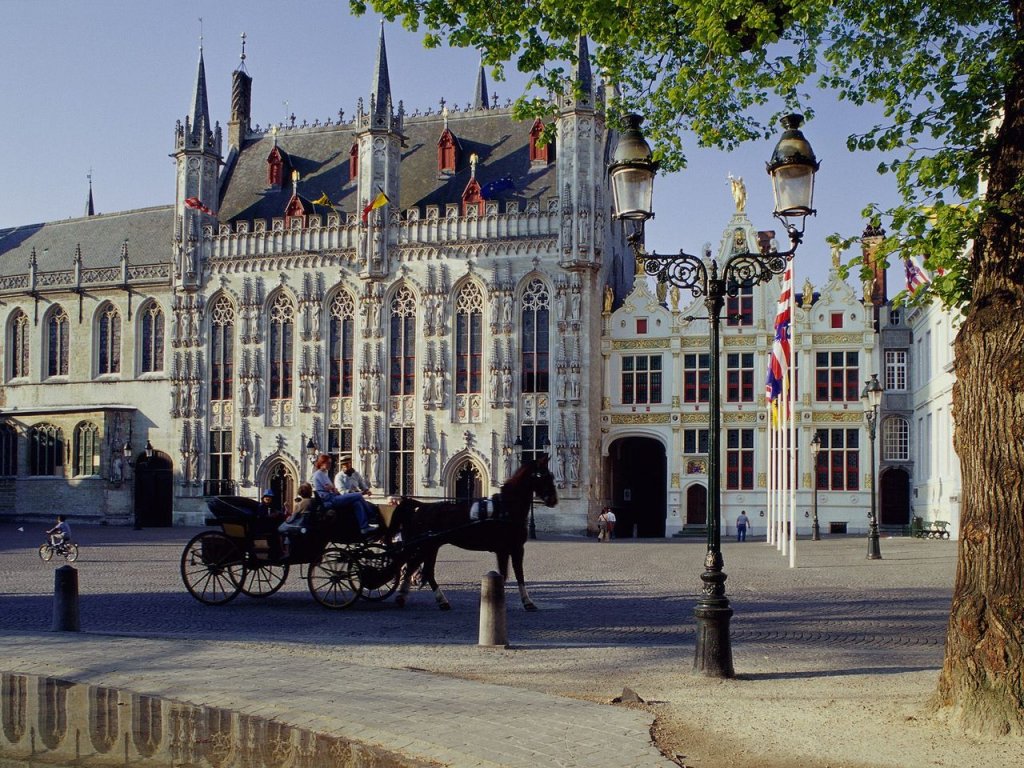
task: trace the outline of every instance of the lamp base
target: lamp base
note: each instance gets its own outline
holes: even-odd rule
[[[699,601],[694,612],[697,622],[697,636],[693,672],[707,677],[730,678],[735,677],[730,634],[730,622],[733,612],[725,596]]]

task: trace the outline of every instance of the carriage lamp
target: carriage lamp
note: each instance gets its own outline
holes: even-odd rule
[[[634,223],[628,241],[638,263],[642,263],[646,275],[685,290],[705,302],[709,326],[709,452],[707,483],[707,546],[701,590],[694,612],[697,623],[697,639],[693,671],[706,676],[732,678],[734,671],[729,625],[733,612],[726,595],[724,565],[721,549],[722,502],[721,479],[721,410],[719,337],[722,311],[728,297],[736,297],[742,288],[766,283],[784,272],[802,239],[805,218],[815,212],[812,206],[813,180],[820,164],[800,128],[804,118],[794,114],[782,118],[783,132],[767,165],[775,196],[774,216],[783,222],[792,247],[780,253],[773,237],[764,239],[757,252],[731,252],[722,262],[680,252],[672,256],[645,252],[643,245],[643,226],[652,216],[653,182],[658,166],[640,128],[642,119],[635,115],[627,116],[627,127],[622,131],[608,170],[615,206],[614,218]],[[738,209],[745,201],[745,188],[736,200]]]

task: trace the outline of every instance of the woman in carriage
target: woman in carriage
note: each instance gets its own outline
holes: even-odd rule
[[[310,480],[314,491],[326,509],[343,510],[353,510],[362,534],[366,535],[378,529],[378,525],[370,523],[371,516],[376,514],[375,510],[365,499],[361,492],[340,493],[331,480],[329,472],[331,467],[332,461],[328,454],[320,454],[315,464],[315,471]]]

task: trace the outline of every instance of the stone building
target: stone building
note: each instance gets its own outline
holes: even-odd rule
[[[370,88],[350,119],[252,126],[249,107],[254,83],[242,63],[231,77],[231,112],[225,131],[209,115],[206,74],[201,51],[192,102],[175,132],[176,187],[172,206],[86,217],[0,231],[0,317],[4,331],[0,401],[0,514],[22,518],[50,515],[56,497],[73,515],[102,522],[201,523],[208,494],[253,494],[267,486],[286,500],[309,474],[312,453],[350,454],[378,494],[475,495],[495,492],[523,457],[549,451],[559,466],[559,506],[537,510],[538,527],[582,531],[600,503],[597,425],[601,402],[599,354],[604,289],[621,298],[632,284],[634,262],[610,213],[606,163],[614,137],[603,122],[603,96],[591,75],[586,40],[581,38],[575,86],[558,104],[553,125],[519,120],[490,98],[482,68],[469,105],[408,113],[392,92],[383,27]]]

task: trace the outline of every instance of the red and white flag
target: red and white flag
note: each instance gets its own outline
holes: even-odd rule
[[[189,208],[194,209],[206,214],[213,215],[213,212],[207,207],[196,197],[185,198],[184,205]]]

